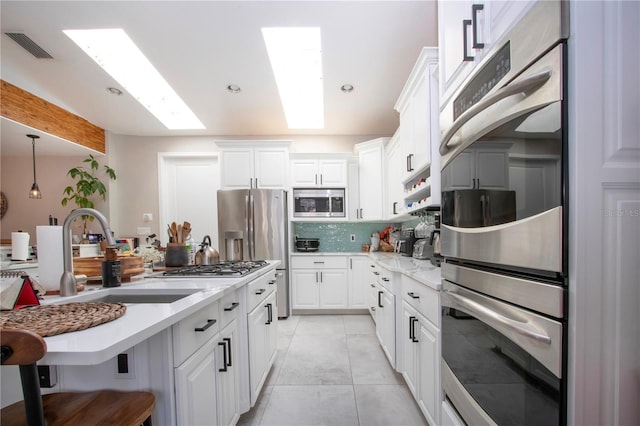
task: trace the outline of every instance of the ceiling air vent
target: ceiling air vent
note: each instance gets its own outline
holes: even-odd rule
[[[53,57],[32,40],[25,34],[23,33],[5,32],[5,34],[16,42],[22,47],[30,53],[37,58],[42,59],[53,59]]]

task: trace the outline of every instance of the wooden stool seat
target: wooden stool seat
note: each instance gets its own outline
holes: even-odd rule
[[[41,395],[36,362],[46,354],[46,343],[42,337],[28,330],[4,328],[0,330],[1,355],[2,365],[19,365],[24,398],[24,400],[3,408],[0,413],[0,425],[5,426],[22,425],[37,426],[76,426],[109,425],[128,426],[151,425],[151,414],[155,406],[155,398],[152,392],[105,390],[82,392],[63,392]]]
[[[125,392],[110,390],[95,391],[79,393],[65,392],[42,395],[45,421],[48,426],[104,425],[137,426],[141,424],[150,416],[155,404],[153,394],[149,392]],[[20,401],[2,409],[0,421],[1,426],[21,426],[26,425],[24,402]]]

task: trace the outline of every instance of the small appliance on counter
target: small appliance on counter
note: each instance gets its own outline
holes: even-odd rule
[[[440,235],[440,229],[441,223],[440,218],[440,214],[436,213],[435,215],[435,228],[431,234],[430,243],[432,250],[431,263],[435,266],[440,267],[441,263],[443,257],[441,253]]]
[[[319,247],[319,238],[300,238],[297,236],[295,236],[295,246],[297,251],[302,252],[314,252],[318,251]]]
[[[413,254],[414,245],[416,240],[414,230],[413,228],[407,228],[402,230],[402,236],[398,239],[395,250],[396,253],[399,253],[404,256],[412,256]]]
[[[420,260],[426,260],[430,259],[433,255],[433,247],[430,242],[430,239],[424,238],[416,241],[414,245],[413,254],[413,258]]]

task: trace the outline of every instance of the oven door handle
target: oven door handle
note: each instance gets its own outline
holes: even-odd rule
[[[479,102],[465,112],[454,122],[452,126],[443,137],[439,149],[441,155],[445,155],[449,150],[448,144],[453,135],[465,124],[481,112],[501,100],[508,97],[521,93],[537,89],[549,80],[552,73],[548,70],[534,75],[511,85],[505,86],[492,95]]]
[[[540,342],[550,345],[552,342],[550,337],[539,332],[534,328],[530,326],[525,322],[514,320],[498,313],[488,308],[477,302],[453,292],[446,290],[443,293],[453,300],[452,301],[476,316],[480,320],[484,322],[492,321],[496,321],[517,333]]]

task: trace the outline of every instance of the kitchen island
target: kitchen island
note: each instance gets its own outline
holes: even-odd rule
[[[87,290],[71,297],[47,296],[43,304],[51,304],[94,301],[111,293],[134,295],[139,303],[126,303],[126,313],[115,320],[83,330],[46,337],[48,352],[38,365],[48,365],[54,382],[50,389],[43,389],[43,393],[70,390],[81,391],[95,389],[150,390],[157,396],[153,419],[155,424],[232,424],[255,403],[275,357],[277,341],[277,318],[275,270],[280,261],[269,261],[267,266],[238,278],[174,278],[152,277],[109,289]],[[2,406],[21,398],[17,375],[3,367],[2,384]],[[161,304],[157,295],[168,296]],[[152,303],[144,303],[145,296]]]

